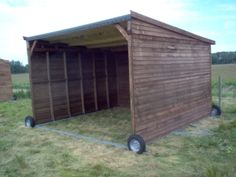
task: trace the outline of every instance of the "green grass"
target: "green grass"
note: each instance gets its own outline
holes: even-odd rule
[[[23,73],[25,74],[12,74],[13,90],[13,94],[17,96],[18,99],[23,98],[30,98],[30,89],[29,78],[29,74],[27,73]]]
[[[213,81],[217,81],[218,80],[218,76],[221,76],[224,81],[227,82],[231,82],[231,80],[234,84],[236,80],[236,64],[223,64],[219,65],[212,65],[212,79]],[[235,85],[236,87],[236,84]]]
[[[155,141],[148,145],[148,151],[142,155],[137,155],[126,150],[103,145],[96,144],[82,140],[76,140],[39,129],[28,129],[24,127],[23,120],[26,115],[32,115],[30,103],[30,99],[22,99],[15,102],[8,102],[0,103],[0,176],[82,176],[88,177],[97,176],[166,176],[174,177],[185,176],[234,176],[236,169],[236,113],[225,113],[221,120],[215,120],[208,118],[200,121],[198,127],[205,129],[210,127],[214,129],[213,135],[202,137],[196,137],[192,136],[188,137],[172,134]],[[50,126],[77,132],[99,138],[111,138],[112,140],[125,141],[117,133],[123,136],[128,135],[130,122],[127,118],[129,114],[128,110],[115,108],[115,109],[88,114],[76,119],[72,119],[65,121],[56,122]],[[114,134],[106,134],[110,131],[109,126],[114,130]],[[195,128],[187,128],[190,130]],[[116,119],[121,118],[122,120]]]
[[[25,84],[29,84],[29,74],[28,73],[24,73],[22,74],[12,74],[12,79],[13,83],[18,84],[23,84],[21,83]]]
[[[231,177],[236,176],[236,101],[231,96],[226,94],[223,100],[224,110],[223,116],[218,120],[207,118],[198,122],[196,128],[191,126],[187,127],[186,132],[194,132],[208,129],[212,129],[213,134],[206,136],[182,136],[174,134],[170,134],[155,141],[147,146],[147,152],[142,155],[137,155],[126,150],[103,145],[96,144],[83,140],[76,140],[39,129],[29,129],[24,127],[23,120],[26,115],[32,115],[31,102],[30,98],[24,99],[20,99],[15,102],[4,102],[0,103],[0,176],[7,177],[25,177],[29,176],[42,177],[52,177],[56,176],[63,177],[93,177],[97,176],[104,177],[124,177],[181,177]],[[127,137],[130,133],[130,114],[128,110],[124,109],[115,108],[113,109],[84,115],[74,119],[56,122],[46,125],[59,129],[96,137],[100,139],[110,140],[124,143]],[[27,74],[21,75],[13,75],[13,81],[15,88],[26,89],[23,83],[28,85]],[[213,67],[213,72],[219,73],[219,71]],[[233,83],[234,79],[228,79]]]
[[[122,143],[126,143],[127,140],[130,134],[132,133],[131,128],[131,121],[130,123],[131,117],[130,112],[128,109],[124,108],[114,108],[112,109],[104,110],[93,113],[78,116],[68,120],[69,119],[56,122],[54,122],[50,123],[46,126],[62,130],[91,136],[96,137],[102,140],[106,140],[118,142]]]
[[[212,65],[212,90],[213,102],[216,104],[218,104],[218,90],[219,92],[218,85],[218,76],[221,76],[222,80],[222,108],[224,112],[229,113],[236,113],[236,64],[223,64],[221,65]]]

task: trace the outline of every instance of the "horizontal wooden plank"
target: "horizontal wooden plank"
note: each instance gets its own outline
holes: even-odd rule
[[[198,104],[200,102],[209,102],[211,97],[210,95],[206,96],[202,95],[202,96],[192,98],[191,100],[189,99],[180,99],[175,102],[172,101],[170,97],[169,100],[156,102],[145,105],[140,105],[137,107],[137,111],[138,111],[140,117],[137,118],[137,120],[140,120],[145,119],[142,121],[148,121],[156,117],[162,116],[165,118],[169,117],[168,116],[168,113],[171,113],[172,109],[174,109],[185,105],[191,107],[191,104]]]
[[[173,74],[165,74],[167,75],[162,74],[162,77],[152,77],[141,79],[134,79],[134,84],[135,82],[136,87],[140,87],[147,86],[155,84],[155,82],[158,82],[160,84],[165,81],[169,80],[171,81],[177,79],[186,78],[190,78],[195,77],[200,79],[202,77],[207,76],[205,77],[210,76],[210,73],[209,72],[205,73],[189,73],[180,75],[179,76],[177,72]]]
[[[188,109],[194,107],[190,104],[202,102],[207,102],[211,101],[211,96],[207,96],[209,97],[197,97],[190,100],[188,99],[182,99],[177,102],[173,102],[169,104],[164,104],[160,106],[153,104],[148,105],[145,107],[139,108],[141,107],[137,107],[137,111],[139,115],[138,119],[137,120],[141,122],[150,121],[152,121],[152,119],[159,119],[163,118],[167,119],[169,115],[177,110],[185,109],[183,108],[188,105]],[[158,105],[160,103],[159,101]]]
[[[157,95],[145,96],[141,98],[136,98],[135,100],[136,108],[144,112],[145,108],[148,108],[154,104],[156,109],[167,105],[178,103],[182,101],[189,100],[189,101],[193,100],[198,97],[199,98],[203,99],[208,97],[210,96],[210,92],[207,89],[207,87],[201,87],[198,89],[205,89],[202,91],[197,91],[196,92],[197,88],[191,92],[187,93],[185,93],[189,90],[184,90],[176,92],[176,95],[174,91],[166,92],[168,93],[163,92],[163,96],[161,95],[155,96]]]
[[[157,32],[166,34],[171,36],[172,35],[178,36],[179,37],[185,39],[196,41],[198,41],[198,40],[181,34],[167,29],[165,27],[165,29],[159,26],[158,26],[148,23],[135,19],[133,19],[131,25],[132,23],[132,29],[135,28],[133,29],[142,30],[146,30],[155,31],[153,32],[157,31]]]
[[[204,99],[200,100],[199,100],[186,104],[176,105],[176,107],[172,107],[169,111],[167,110],[165,110],[162,112],[151,113],[150,112],[149,117],[142,117],[142,119],[137,119],[137,130],[142,130],[148,127],[162,128],[160,126],[160,125],[169,121],[173,121],[175,120],[178,121],[178,119],[176,120],[176,118],[183,116],[188,113],[189,116],[193,116],[196,112],[196,114],[202,110],[204,110],[208,109],[208,112],[211,112],[210,111],[209,107],[210,103],[209,99]]]
[[[173,92],[176,94],[180,91],[182,90],[189,91],[194,91],[194,89],[196,89],[200,87],[210,87],[209,81],[206,80],[201,82],[197,81],[195,83],[191,83],[185,82],[187,83],[182,83],[164,84],[166,85],[161,84],[157,84],[154,86],[150,88],[146,87],[145,89],[141,88],[142,89],[135,89],[135,93],[139,96],[136,97],[138,98],[151,95],[155,96],[162,92],[167,93],[172,91]]]
[[[158,44],[159,42],[159,44],[164,43],[162,44],[169,43],[170,45],[177,44],[185,44],[190,46],[194,45],[195,46],[208,46],[210,50],[210,45],[205,43],[203,43],[199,41],[194,41],[186,39],[181,39],[169,38],[163,37],[149,36],[133,34],[132,37],[132,46],[133,44],[135,48],[136,47],[136,43],[140,42],[147,43],[145,42],[150,42],[154,43],[153,42]]]
[[[197,114],[190,119],[189,118],[187,115],[183,120],[179,122],[174,124],[171,126],[166,127],[163,131],[157,131],[155,130],[143,133],[139,132],[138,133],[142,135],[143,135],[144,138],[146,142],[148,142],[158,137],[159,137],[163,136],[172,131],[187,125],[190,123],[205,117],[209,115],[209,113],[204,111],[202,112],[198,112],[198,114]]]
[[[134,79],[135,83],[146,83],[154,81],[159,82],[163,81],[164,80],[173,79],[171,80],[180,78],[198,76],[198,77],[205,76],[209,76],[210,74],[210,72],[205,69],[206,70],[198,71],[200,70],[186,71],[180,71],[166,72],[162,72],[160,71],[156,73],[146,73],[148,72],[138,74]]]
[[[189,53],[183,52],[177,53],[173,52],[175,53],[165,52],[167,53],[161,52],[155,52],[157,53],[151,52],[153,53],[149,52],[133,52],[133,56],[134,58],[132,59],[136,60],[148,57],[152,58],[163,57],[208,57],[211,55],[207,52],[204,51],[200,52],[201,51],[193,53]]]

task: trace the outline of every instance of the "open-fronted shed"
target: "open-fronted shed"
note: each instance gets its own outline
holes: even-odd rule
[[[27,41],[30,70],[30,76],[32,92],[33,117],[36,124],[57,120],[85,113],[92,112],[117,106],[129,107],[131,111],[132,133],[139,136],[135,140],[139,141],[140,138],[147,142],[189,123],[209,115],[212,106],[211,99],[211,45],[215,42],[202,37],[161,22],[131,11],[128,15],[73,28],[30,37],[23,37]],[[131,143],[136,143],[131,136]]]
[[[12,97],[12,87],[11,72],[10,65],[9,61],[1,59],[0,60],[0,101],[6,101],[11,99]]]

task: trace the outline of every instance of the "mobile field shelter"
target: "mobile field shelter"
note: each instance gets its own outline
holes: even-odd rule
[[[62,119],[81,114],[109,108],[116,106],[122,106],[130,108],[133,135],[129,138],[129,149],[139,152],[145,149],[145,143],[170,132],[178,128],[209,115],[212,107],[211,96],[211,45],[215,42],[183,30],[131,11],[130,14],[86,25],[30,37],[23,37],[26,41],[30,68],[30,75],[32,95],[33,119],[30,119],[29,126],[33,122],[37,124]]]
[[[10,65],[9,61],[1,59],[0,60],[0,101],[7,101],[11,99],[12,97],[12,87],[11,72]]]

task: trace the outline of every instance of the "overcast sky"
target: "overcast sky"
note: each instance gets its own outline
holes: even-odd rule
[[[216,45],[212,47],[212,52],[225,51],[236,51],[236,0],[151,0],[72,0],[0,0],[0,58],[11,60],[19,60],[25,64],[27,63],[26,46],[22,36],[30,36],[81,25],[122,15],[128,14],[130,10],[132,10],[164,22],[184,29],[199,35],[212,39],[216,41]]]

